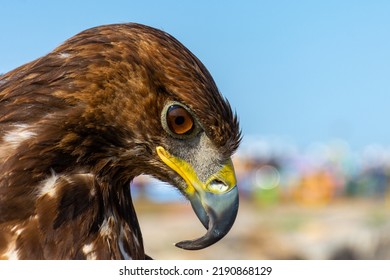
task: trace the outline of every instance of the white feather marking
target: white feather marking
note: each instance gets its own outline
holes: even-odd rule
[[[14,154],[14,150],[18,148],[23,142],[32,138],[37,135],[36,133],[32,131],[32,127],[30,125],[24,124],[19,124],[17,125],[13,125],[14,129],[5,133],[5,134],[1,140],[0,151],[0,159],[5,158],[9,156]]]
[[[0,259],[13,260],[17,260],[18,258],[18,249],[17,251],[15,241],[11,243],[10,244],[7,251],[0,257]]]
[[[52,174],[50,177],[43,181],[43,185],[40,190],[39,193],[40,198],[42,196],[47,195],[50,197],[54,197],[56,193],[56,187],[55,189],[56,184],[55,184],[59,176],[52,170]]]
[[[131,255],[130,257],[124,248],[124,235],[123,231],[124,231],[123,227],[121,227],[120,232],[120,236],[118,241],[118,245],[121,253],[124,259],[128,260],[132,260]]]
[[[17,237],[21,235],[21,234],[24,230],[24,228],[22,228],[20,224],[18,224],[14,226],[11,229],[11,234],[12,232],[14,236],[14,240],[16,240]]]
[[[111,216],[103,220],[103,222],[99,230],[100,234],[102,237],[107,236],[111,236],[112,232],[112,228],[114,224],[114,218]]]
[[[95,251],[94,246],[91,242],[90,244],[87,244],[83,246],[82,250],[84,254],[88,260],[96,260],[97,258]]]
[[[65,52],[61,52],[61,54],[60,52],[58,56],[60,57],[58,58],[67,58],[71,56],[70,54]]]
[[[94,247],[92,243],[88,244],[87,244],[83,246],[82,250],[84,254],[88,254],[92,252],[94,249]]]
[[[19,124],[14,126],[16,128],[15,129],[8,132],[7,132],[3,138],[3,141],[10,144],[16,148],[17,147],[23,142],[31,138],[37,134],[31,130],[31,126],[30,126],[26,124]]]
[[[18,224],[14,225],[11,229],[11,232],[15,232],[17,229],[18,231],[19,225],[20,224]]]
[[[137,247],[140,247],[139,241],[136,235],[133,233],[133,239],[136,244]]]

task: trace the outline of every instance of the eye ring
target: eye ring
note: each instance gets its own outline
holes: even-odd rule
[[[183,139],[191,137],[199,131],[199,127],[193,113],[187,107],[182,104],[178,102],[173,102],[166,105],[163,110],[161,116],[163,128],[172,136],[176,138]]]

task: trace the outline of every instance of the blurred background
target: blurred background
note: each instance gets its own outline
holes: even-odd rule
[[[174,247],[173,243],[186,239],[199,237],[205,232],[188,203],[171,187],[145,176],[138,177],[132,187],[147,252],[155,259],[390,259],[390,130],[387,123],[390,118],[390,1],[301,1],[207,1],[203,0],[193,1],[48,1],[16,0],[0,2],[0,73],[4,73],[47,53],[68,38],[87,28],[108,23],[138,22],[156,27],[173,35],[193,52],[209,69],[223,95],[227,97],[239,116],[244,137],[242,145],[234,157],[241,195],[239,214],[231,232],[216,245],[201,251],[185,251]]]

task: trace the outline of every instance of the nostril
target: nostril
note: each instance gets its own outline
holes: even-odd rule
[[[208,188],[211,191],[217,193],[222,193],[227,191],[228,190],[228,186],[223,182],[219,180],[215,179],[209,183]]]

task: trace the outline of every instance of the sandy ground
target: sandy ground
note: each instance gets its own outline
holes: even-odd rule
[[[390,210],[383,202],[373,201],[341,201],[322,207],[304,207],[293,204],[266,207],[262,207],[252,202],[246,201],[241,201],[238,217],[232,229],[226,237],[216,244],[208,248],[198,251],[188,251],[177,248],[172,244],[184,240],[193,239],[201,236],[206,232],[188,204],[182,203],[153,203],[143,200],[137,200],[135,205],[143,234],[146,252],[154,259],[288,259],[390,259]]]

